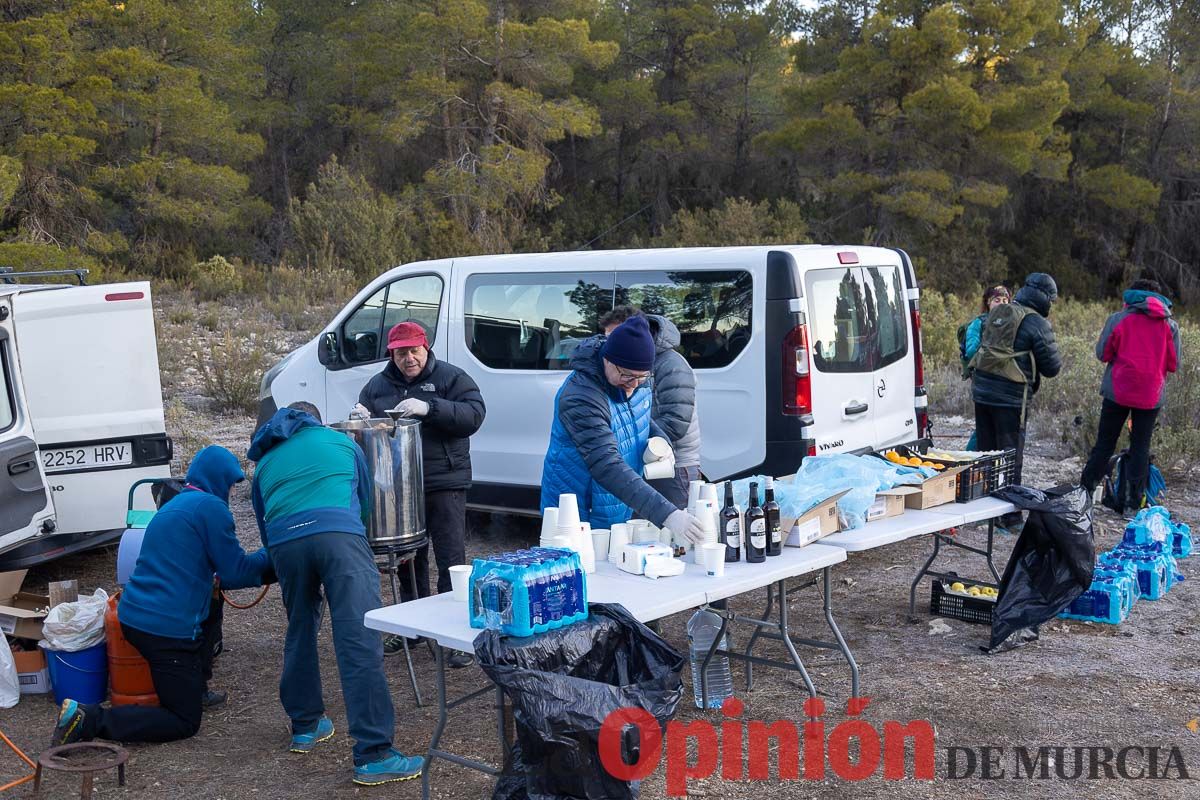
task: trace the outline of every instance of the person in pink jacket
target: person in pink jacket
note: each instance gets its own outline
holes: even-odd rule
[[[1123,293],[1124,308],[1109,317],[1096,346],[1096,357],[1107,365],[1100,390],[1103,399],[1096,441],[1081,476],[1081,484],[1091,493],[1106,475],[1122,428],[1132,416],[1130,444],[1126,465],[1125,503],[1135,511],[1141,506],[1149,467],[1150,445],[1156,418],[1163,401],[1167,373],[1177,372],[1181,355],[1180,332],[1171,312],[1172,303],[1163,295],[1161,286],[1153,280],[1137,280]]]

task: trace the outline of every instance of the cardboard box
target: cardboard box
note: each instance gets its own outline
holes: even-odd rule
[[[866,522],[870,522],[900,515],[905,510],[907,496],[921,491],[915,487],[898,487],[877,493],[875,501],[868,509],[866,515]]]
[[[928,479],[919,486],[905,487],[918,490],[905,495],[905,507],[916,509],[925,509],[954,502],[956,498],[958,475],[965,470],[964,466],[951,469],[947,469]]]
[[[44,654],[40,650],[29,652],[24,651],[12,653],[16,666],[21,694],[47,694],[51,689],[48,668]]]
[[[28,570],[18,570],[16,571],[6,572],[0,573],[0,598],[8,598],[19,593]]]
[[[794,547],[802,547],[840,530],[837,502],[849,492],[843,491],[823,501],[804,514],[789,523],[787,519],[781,520],[781,525],[789,531],[785,544]]]
[[[49,609],[49,596],[23,592],[19,592],[8,598],[0,601],[0,632],[14,637],[38,640],[43,639],[42,626]]]

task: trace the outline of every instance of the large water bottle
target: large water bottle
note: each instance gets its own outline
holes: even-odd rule
[[[712,612],[698,609],[690,619],[687,626],[689,642],[692,679],[694,697],[697,708],[703,708],[701,668],[704,658],[721,628],[721,618]],[[709,709],[720,709],[725,699],[733,695],[732,677],[728,657],[721,655],[714,655],[707,669],[707,683],[708,705]],[[723,636],[719,647],[727,650],[728,642],[727,637]]]

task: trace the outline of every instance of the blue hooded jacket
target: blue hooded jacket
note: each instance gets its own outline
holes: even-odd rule
[[[621,388],[610,385],[605,377],[601,353],[604,337],[598,336],[581,342],[571,360],[572,371],[556,396],[550,443],[544,462],[540,504],[542,509],[558,505],[559,494],[570,493],[577,496],[581,521],[588,521],[594,529],[609,528],[614,523],[627,521],[634,514],[661,526],[676,507],[642,479],[641,469],[644,450],[651,435],[664,436],[651,418],[652,388],[643,384],[628,398]]]
[[[196,454],[186,475],[187,488],[157,511],[145,532],[142,548],[118,607],[118,619],[128,626],[158,636],[190,640],[199,636],[201,623],[208,615],[212,596],[214,572],[224,588],[234,589],[260,585],[269,561],[264,549],[247,555],[236,537],[234,520],[227,504],[231,486],[245,478],[236,457],[228,449],[210,445]]]
[[[339,532],[365,536],[371,507],[370,476],[363,452],[349,436],[327,427],[305,412],[286,408],[278,411],[254,434],[247,458],[257,463],[253,481],[252,501],[264,544],[271,547],[316,533]]]

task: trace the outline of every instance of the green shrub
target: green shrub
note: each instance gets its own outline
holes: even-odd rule
[[[183,475],[192,459],[199,450],[213,443],[209,438],[196,432],[203,422],[199,415],[191,411],[179,400],[173,400],[166,405],[164,412],[166,429],[173,442],[172,474]]]
[[[198,298],[207,301],[219,300],[242,291],[243,285],[238,270],[238,266],[219,255],[215,255],[205,261],[196,263],[192,271],[192,286]]]
[[[266,345],[268,336],[261,330],[243,328],[235,335],[233,331],[227,330],[207,347],[207,352],[193,352],[193,358],[208,396],[214,400],[220,409],[251,414],[257,410],[258,391],[262,377],[273,355]]]

